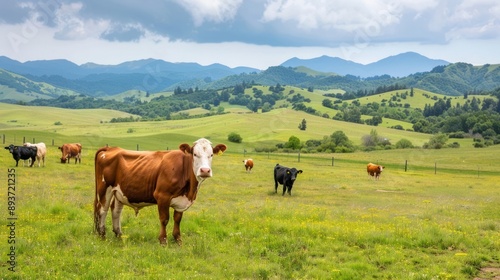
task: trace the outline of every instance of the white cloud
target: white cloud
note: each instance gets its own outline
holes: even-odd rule
[[[337,29],[344,31],[352,32],[356,30],[365,28],[370,25],[375,21],[382,26],[397,23],[399,15],[395,14],[394,8],[392,4],[381,1],[366,0],[362,1],[340,0],[333,1],[325,0],[312,1],[304,0],[269,0],[266,5],[262,18],[263,22],[281,21],[286,22],[296,22],[298,27],[304,30],[320,29],[324,29],[328,30]]]
[[[98,38],[100,34],[109,28],[110,20],[103,20],[85,19],[80,16],[80,12],[83,6],[83,3],[71,3],[69,4],[62,4],[59,9],[54,11],[54,20],[57,30],[54,34],[54,38],[60,40],[82,40],[88,38]]]
[[[205,22],[210,21],[218,23],[233,19],[236,14],[238,9],[242,2],[242,0],[212,0],[208,1],[204,0],[174,0],[179,4],[187,10],[191,15],[196,26],[201,26]]]

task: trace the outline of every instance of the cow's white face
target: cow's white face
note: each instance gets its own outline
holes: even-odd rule
[[[194,143],[192,154],[193,154],[193,170],[196,177],[199,182],[203,181],[203,180],[212,176],[212,168],[211,170],[212,160],[214,152],[210,141],[204,138],[201,138]]]

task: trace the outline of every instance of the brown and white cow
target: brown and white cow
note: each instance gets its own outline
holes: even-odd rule
[[[77,162],[81,163],[81,155],[82,145],[79,143],[73,143],[69,144],[64,144],[61,146],[57,148],[60,149],[62,153],[61,159],[61,163],[69,163],[69,159],[73,157],[75,158],[75,165]]]
[[[227,147],[223,144],[218,144],[214,148],[209,140],[202,138],[193,143],[192,147],[186,143],[179,145],[179,150],[165,151],[131,151],[116,147],[105,147],[98,150],[95,156],[95,180],[96,184],[94,208],[94,220],[95,230],[101,237],[105,237],[105,222],[107,211],[111,206],[113,231],[118,238],[122,234],[120,221],[123,204],[135,209],[136,216],[141,208],[156,204],[158,208],[160,224],[159,240],[161,245],[167,243],[166,227],[168,223],[170,214],[169,207],[174,209],[173,219],[174,217],[173,236],[177,243],[181,245],[180,223],[184,212],[193,204],[201,184],[204,180],[212,176],[212,155],[224,152]]]
[[[370,177],[370,178],[374,178],[378,180],[380,177],[381,172],[383,171],[385,167],[384,166],[371,163],[368,163],[367,168],[367,172]]]
[[[40,162],[43,161],[43,166],[45,166],[45,159],[47,148],[46,150],[46,145],[42,142],[34,144],[27,142],[23,144],[23,146],[30,147],[36,147],[37,149],[37,154],[36,158],[38,161],[38,167],[40,167]]]
[[[252,159],[246,159],[244,160],[243,161],[244,165],[247,172],[251,172],[252,169],[254,165],[254,163]]]

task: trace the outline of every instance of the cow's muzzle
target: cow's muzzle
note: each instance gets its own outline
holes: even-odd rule
[[[200,168],[198,174],[199,177],[204,178],[208,178],[212,176],[211,169],[209,168]]]

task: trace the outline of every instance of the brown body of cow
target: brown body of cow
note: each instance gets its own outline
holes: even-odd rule
[[[77,162],[81,163],[81,155],[82,145],[79,143],[74,143],[70,144],[64,144],[61,146],[57,148],[60,149],[62,153],[61,159],[61,163],[69,163],[69,159],[74,157],[75,159],[75,165]]]
[[[247,172],[251,172],[252,169],[254,165],[254,163],[252,159],[246,159],[244,160],[243,160],[245,168]]]
[[[122,234],[120,221],[123,204],[133,208],[137,216],[139,209],[156,204],[158,208],[160,224],[159,244],[167,244],[166,229],[170,216],[169,207],[174,209],[174,219],[173,236],[178,244],[181,245],[180,223],[184,212],[194,203],[201,183],[206,179],[212,176],[211,161],[214,154],[226,151],[226,146],[222,144],[212,147],[210,141],[203,138],[195,142],[192,147],[188,144],[180,144],[179,150],[165,151],[130,151],[115,147],[105,147],[98,150],[95,156],[95,177],[96,189],[94,207],[94,218],[95,230],[101,237],[105,237],[105,221],[107,212],[110,207],[112,212],[113,230],[118,238]]]
[[[368,163],[367,168],[367,172],[370,177],[370,178],[374,178],[378,180],[380,177],[381,172],[382,172],[385,167],[384,166],[371,163]]]

